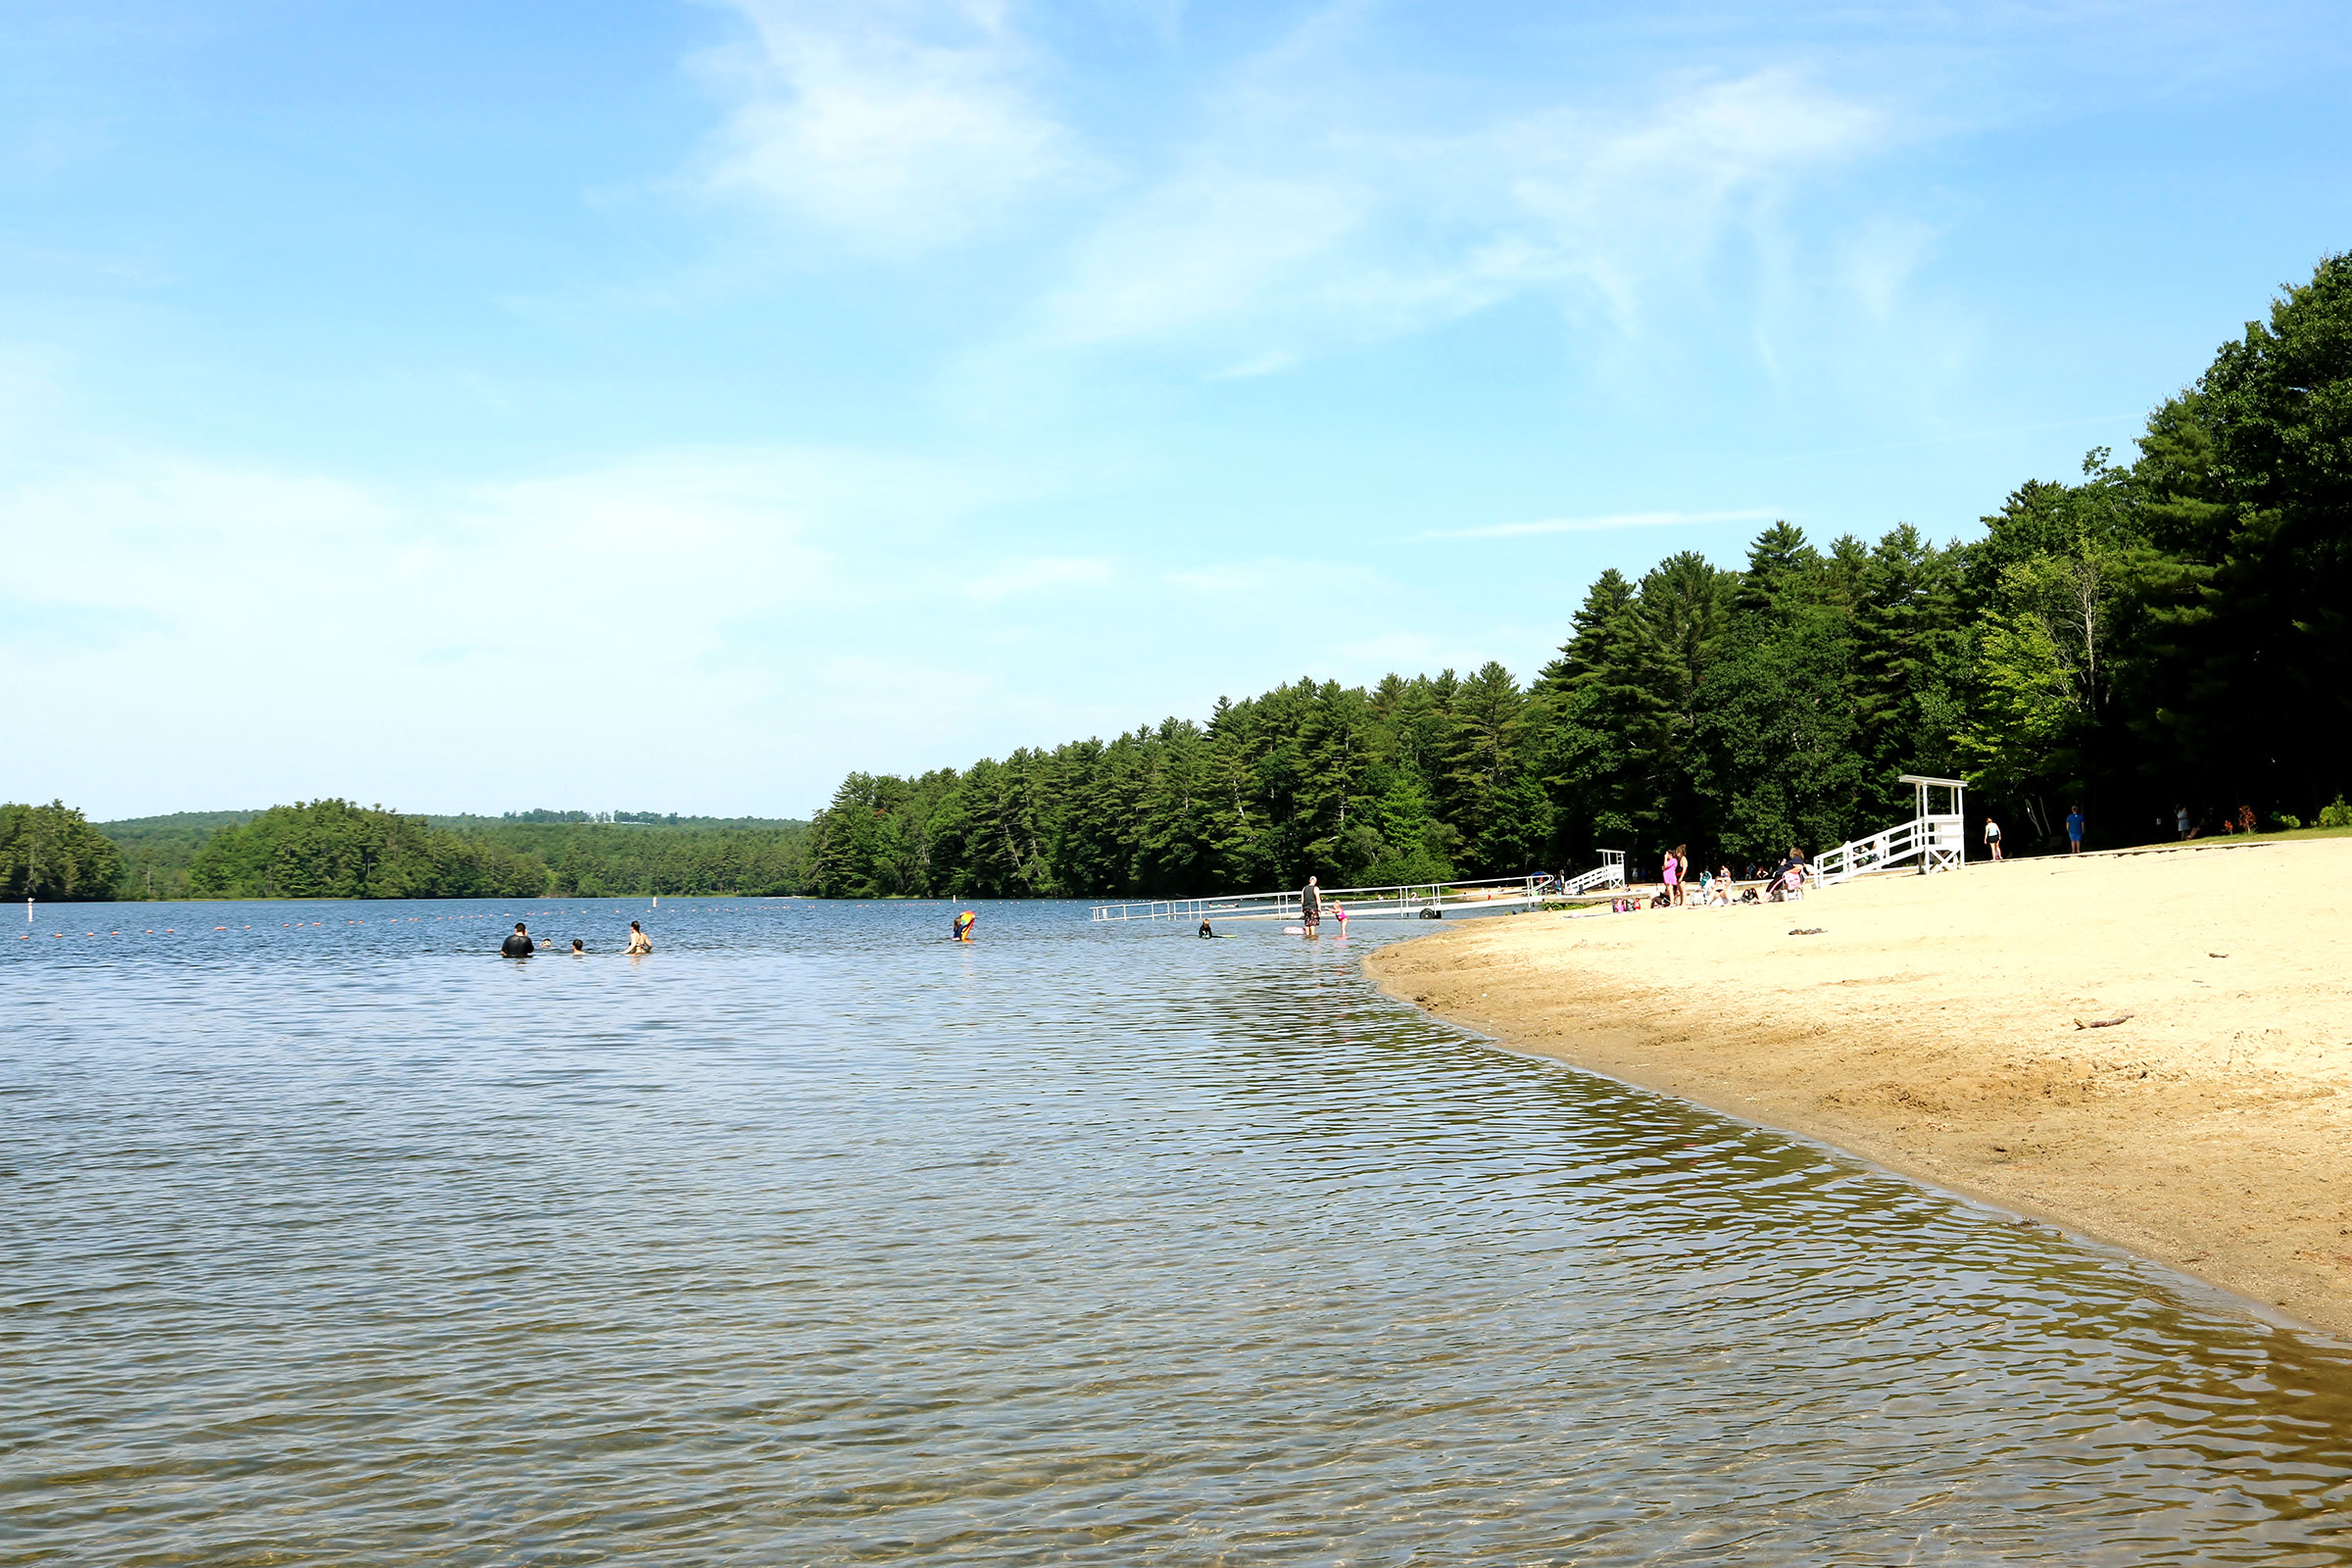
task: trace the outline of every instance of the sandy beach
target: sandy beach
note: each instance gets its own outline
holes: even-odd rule
[[[2233,844],[2230,840],[1861,879],[1788,904],[1566,918],[1546,912],[1470,920],[1369,956],[1366,969],[1386,991],[1505,1043],[1827,1142],[1897,1170],[2139,1251],[2318,1327],[2352,1335],[2352,838]]]

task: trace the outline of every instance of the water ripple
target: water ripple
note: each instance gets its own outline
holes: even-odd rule
[[[121,906],[0,953],[9,1041],[0,1068],[0,1564],[1034,1563],[2069,1564],[2352,1563],[2352,1357],[2148,1264],[1938,1196],[1788,1139],[1470,1041],[1370,992],[1351,961],[1382,930],[1337,943],[1091,928],[1068,906],[983,906],[980,946],[947,945],[942,906]],[[514,918],[612,951],[632,915],[657,936],[652,959],[487,956]]]

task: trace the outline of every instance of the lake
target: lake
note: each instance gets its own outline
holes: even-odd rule
[[[2352,1353],[2158,1267],[1916,1186],[1812,1145],[1483,1043],[1373,992],[1356,960],[1417,926],[1355,921],[1348,942],[1090,923],[1081,905],[983,903],[974,946],[946,942],[950,905],[634,901],[51,906],[0,941],[0,1564],[1139,1564],[2352,1563]],[[514,918],[591,955],[493,957]],[[619,955],[632,916],[658,944],[641,961]]]

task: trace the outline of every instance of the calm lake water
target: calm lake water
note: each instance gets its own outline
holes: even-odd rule
[[[2352,1356],[2150,1266],[1962,1204],[1791,1140],[1481,1044],[1374,994],[1354,960],[1411,927],[1356,925],[1349,943],[1091,925],[1073,905],[984,905],[975,947],[946,943],[948,906],[641,902],[55,906],[0,942],[0,1564],[1135,1563],[1139,1564],[2352,1563]],[[587,959],[490,957],[514,918],[597,949]],[[649,960],[617,953],[632,914],[660,944]]]

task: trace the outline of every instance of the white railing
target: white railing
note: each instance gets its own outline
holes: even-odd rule
[[[1957,868],[1962,862],[1962,818],[1957,815],[1926,815],[1824,852],[1813,862],[1814,879],[1824,887],[1869,872],[1888,869],[1908,861],[1917,861],[1921,871],[1930,872]]]
[[[1574,897],[1602,888],[1621,889],[1627,885],[1625,866],[1626,855],[1621,851],[1602,851],[1602,865],[1560,882],[1557,891],[1561,897]]]
[[[1533,875],[1441,883],[1318,890],[1325,907],[1335,902],[1344,903],[1350,917],[1417,916],[1424,910],[1486,910],[1532,906],[1542,901],[1552,879]],[[1095,921],[1300,919],[1300,892],[1295,891],[1119,903],[1094,906],[1091,916]]]
[[[1566,879],[1536,875],[1418,884],[1318,890],[1325,906],[1344,903],[1350,917],[1419,917],[1424,911],[1481,913],[1538,906],[1548,899],[1577,897],[1598,888],[1626,886],[1623,852],[1603,852],[1603,863],[1593,870]],[[1092,918],[1097,921],[1299,919],[1300,893],[1295,891],[1115,903],[1093,906]]]

